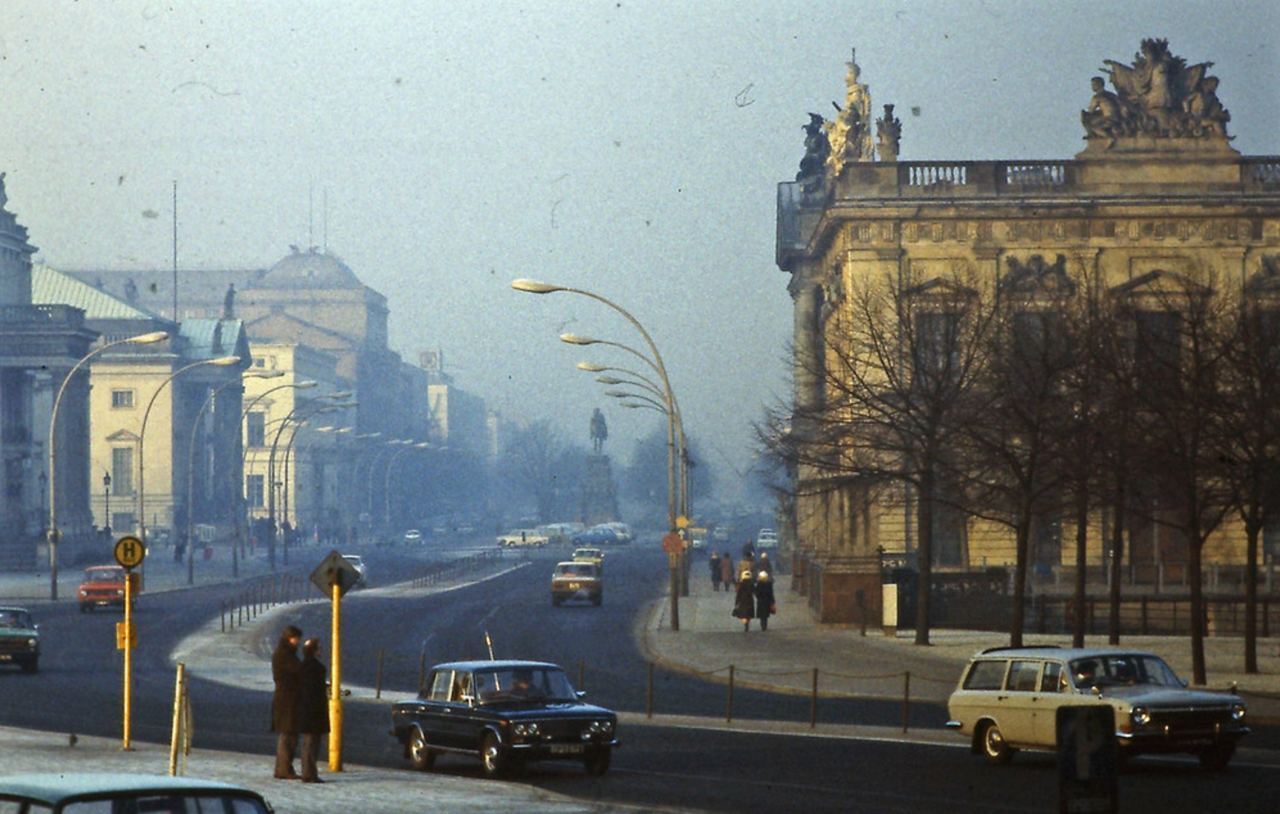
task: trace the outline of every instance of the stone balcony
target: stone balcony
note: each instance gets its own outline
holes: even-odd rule
[[[98,334],[85,327],[84,311],[67,305],[0,305],[0,366],[37,368],[46,367],[67,367],[76,362],[88,352],[90,344]]]

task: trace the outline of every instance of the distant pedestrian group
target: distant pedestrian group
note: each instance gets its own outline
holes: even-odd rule
[[[302,643],[302,659],[297,651],[303,633],[296,626],[290,625],[284,628],[272,656],[272,673],[275,689],[272,699],[272,731],[278,733],[274,777],[278,779],[300,779],[306,783],[324,783],[318,776],[317,763],[323,736],[329,732],[328,697],[325,666],[318,659],[320,641],[313,638]],[[298,735],[302,735],[301,776],[294,769],[293,762],[298,750]]]
[[[777,612],[776,599],[773,586],[772,565],[768,562],[767,553],[762,552],[758,564],[754,558],[754,548],[748,543],[743,549],[743,557],[736,569],[737,578],[734,604],[732,615],[742,622],[744,632],[749,631],[751,619],[758,619],[761,631],[767,631],[769,617]],[[731,560],[727,552],[721,558],[722,565]],[[730,583],[726,580],[726,591]]]

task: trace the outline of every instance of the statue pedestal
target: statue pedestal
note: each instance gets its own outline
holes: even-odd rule
[[[589,526],[605,522],[619,520],[617,497],[612,477],[610,460],[608,456],[601,454],[594,454],[587,457],[587,471],[584,479],[581,509],[581,521]]]

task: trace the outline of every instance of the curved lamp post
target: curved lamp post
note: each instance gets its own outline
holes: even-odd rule
[[[271,568],[275,570],[275,549],[274,542],[276,525],[275,480],[275,458],[280,438],[288,424],[297,416],[299,410],[311,406],[318,407],[301,418],[308,418],[319,411],[334,407],[346,407],[352,405],[342,404],[334,404],[316,405],[309,403],[295,406],[284,418],[273,439],[268,460],[268,484],[269,488],[268,513],[271,529],[271,538],[269,546],[269,556]],[[353,394],[349,391],[342,391],[320,396],[315,401],[337,401],[350,398]],[[288,540],[286,536],[285,540],[284,559],[287,564],[287,552]]]
[[[428,442],[413,442],[403,445],[391,455],[388,461],[384,475],[384,524],[389,530],[391,526],[391,497],[390,488],[392,471],[395,463],[403,454],[415,449],[420,450],[430,449],[432,445]]]
[[[563,342],[579,345],[604,344],[617,347],[631,353],[641,359],[659,375],[668,409],[668,530],[673,533],[676,528],[676,488],[673,463],[675,435],[674,426],[674,396],[664,362],[655,342],[639,320],[628,311],[608,298],[591,291],[521,278],[512,281],[511,285],[514,290],[535,294],[546,294],[564,292],[580,295],[599,302],[625,318],[642,336],[651,354],[651,358],[624,345],[570,334],[560,335]],[[671,586],[671,626],[673,630],[679,630],[678,599],[679,572],[684,570],[680,565],[684,558],[683,550],[678,556],[679,562],[672,563],[670,570]]]
[[[240,472],[240,482],[237,494],[240,504],[236,507],[234,524],[235,532],[235,540],[233,544],[233,577],[238,577],[239,548],[242,544],[240,520],[245,519],[246,486],[245,481],[245,463],[250,447],[247,437],[242,449],[242,458]],[[244,427],[247,418],[253,407],[269,394],[284,389],[308,389],[316,387],[318,383],[312,380],[282,384],[269,388],[257,396],[242,409],[237,428]]]
[[[193,421],[188,450],[187,467],[186,539],[187,545],[187,585],[194,585],[194,546],[193,542],[194,514],[194,459],[196,442],[201,420],[210,405],[222,391],[234,384],[242,384],[245,378],[278,378],[284,375],[283,371],[277,370],[267,371],[248,371],[239,378],[233,379],[210,391],[204,400]]]
[[[375,474],[375,467],[379,457],[385,452],[392,455],[399,451],[396,447],[400,447],[414,443],[411,439],[390,439],[383,443],[383,448],[375,451],[370,460],[368,473],[366,511],[368,515],[371,529],[373,525],[373,513]]]
[[[165,331],[155,331],[110,342],[92,350],[78,361],[69,371],[60,385],[54,400],[51,411],[48,447],[48,462],[47,485],[49,490],[47,535],[50,561],[50,600],[58,600],[57,583],[58,574],[57,547],[59,535],[57,521],[56,437],[55,431],[61,402],[66,389],[76,372],[93,357],[111,348],[126,344],[152,344],[166,340],[170,335]],[[110,525],[109,517],[106,525]]]
[[[239,356],[225,356],[201,360],[183,366],[170,375],[156,388],[148,402],[143,418],[138,440],[138,505],[139,511],[138,526],[144,547],[147,543],[145,509],[145,493],[144,440],[150,413],[158,396],[165,386],[186,371],[203,366],[214,366],[223,367],[237,365],[242,361]]]

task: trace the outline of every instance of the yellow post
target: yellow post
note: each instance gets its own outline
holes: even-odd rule
[[[343,717],[341,689],[341,666],[340,643],[341,619],[341,588],[336,579],[332,587],[331,671],[331,684],[329,704],[330,723],[329,744],[329,771],[334,772],[342,772],[342,725]]]
[[[184,663],[178,662],[177,667],[172,717],[171,736],[168,769],[169,776],[176,776],[179,749],[183,736],[183,728],[184,718],[183,714],[185,669]]]
[[[123,727],[122,750],[131,750],[131,697],[132,683],[131,679],[132,665],[132,605],[133,601],[132,588],[132,574],[131,569],[126,569],[126,574],[124,594],[124,638],[123,687]]]

